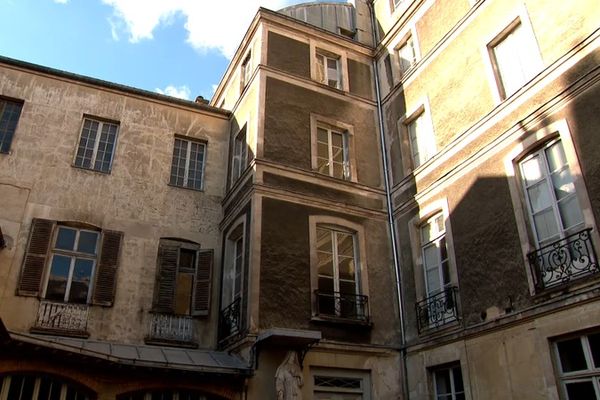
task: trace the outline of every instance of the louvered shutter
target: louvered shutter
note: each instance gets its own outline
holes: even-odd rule
[[[25,255],[18,288],[18,294],[28,296],[38,296],[47,255],[52,235],[54,221],[42,219],[33,219],[31,226],[30,236]]]
[[[116,276],[118,268],[120,250],[123,236],[123,232],[104,230],[102,233],[102,240],[100,256],[98,263],[92,303],[97,305],[108,306],[112,306],[114,299],[116,284]]]
[[[192,315],[208,315],[210,307],[210,299],[212,270],[213,264],[214,252],[211,248],[210,250],[200,250],[198,254],[196,274],[196,280],[194,289],[193,310]]]
[[[165,243],[159,244],[158,263],[158,270],[155,289],[154,304],[153,311],[165,313],[174,313],[174,303],[177,269],[179,246]]]

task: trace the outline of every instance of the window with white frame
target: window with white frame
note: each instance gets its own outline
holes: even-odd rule
[[[240,77],[240,81],[241,89],[242,90],[247,86],[250,81],[252,69],[251,68],[251,53],[248,53],[241,65]]]
[[[222,302],[222,307],[227,307],[242,297],[242,293],[244,256],[244,224],[240,224],[229,233],[226,238],[225,249],[225,259],[223,275]]]
[[[90,391],[65,382],[62,380],[51,376],[43,375],[26,374],[22,375],[13,374],[0,377],[0,400],[63,400],[67,399],[72,400],[86,400],[94,398]]]
[[[430,122],[426,115],[425,111],[421,109],[416,116],[409,118],[405,123],[409,140],[412,164],[415,169],[433,157],[437,151],[432,127]]]
[[[170,185],[197,190],[203,190],[203,175],[205,159],[206,145],[202,142],[175,137],[170,179]]]
[[[359,270],[357,266],[358,258],[358,250],[356,234],[354,232],[331,226],[321,224],[316,227],[316,248],[318,260],[318,293],[317,298],[318,314],[328,316],[347,318],[361,318],[364,313],[360,300],[361,291]]]
[[[319,82],[338,89],[342,89],[341,61],[339,56],[317,50],[316,57],[316,80]]]
[[[442,367],[437,367],[432,370],[433,385],[435,396],[435,400],[465,400],[465,392],[460,364],[454,364]]]
[[[74,166],[106,173],[110,173],[117,137],[119,127],[117,123],[98,120],[90,118],[84,118],[79,144],[75,158]]]
[[[438,213],[425,221],[420,227],[421,251],[422,260],[425,279],[425,287],[428,298],[442,292],[451,285],[451,278],[446,240],[446,231],[443,213]]]
[[[520,20],[516,20],[488,45],[501,98],[505,99],[514,93],[538,73],[542,66],[541,56],[532,31],[522,24]]]
[[[574,183],[561,140],[557,139],[548,143],[541,148],[529,154],[518,163],[530,221],[537,247],[541,247],[554,242],[580,230],[584,227],[584,220],[575,189]]]
[[[313,399],[322,400],[367,400],[371,399],[370,392],[370,381],[368,372],[356,371],[316,370],[312,371],[313,383]]]
[[[555,355],[557,360],[556,364],[559,376],[562,394],[566,400],[578,400],[582,399],[591,400],[600,400],[600,333],[595,332],[585,335],[558,340],[554,344]]]
[[[317,169],[319,173],[325,174],[336,178],[350,180],[351,174],[349,155],[349,140],[347,132],[338,128],[331,127],[320,124],[317,128],[317,152],[316,156],[317,160]]]
[[[417,57],[415,49],[415,44],[413,40],[412,35],[409,34],[406,38],[397,48],[398,59],[399,59],[400,76],[403,77],[410,68],[417,63]]]
[[[234,139],[233,148],[232,173],[232,183],[239,178],[245,170],[248,165],[248,153],[247,134],[247,130],[245,125],[236,135]]]
[[[44,299],[62,302],[86,304],[90,301],[92,282],[96,265],[100,232],[84,229],[80,229],[58,225],[53,244],[49,270]]]
[[[22,109],[23,103],[0,98],[0,153],[8,153],[10,149],[11,144]]]

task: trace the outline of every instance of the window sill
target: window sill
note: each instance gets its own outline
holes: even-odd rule
[[[204,187],[197,189],[188,187],[180,186],[169,183],[167,183],[167,186],[178,189],[182,189],[195,192],[204,192]]]
[[[95,169],[88,168],[82,167],[72,164],[71,163],[71,167],[75,168],[75,169],[83,171],[87,171],[104,175],[110,175],[112,169],[108,171],[95,170]]]
[[[198,348],[200,346],[194,342],[182,341],[163,339],[154,338],[150,337],[146,337],[143,342],[148,345],[163,346],[183,348],[194,349]]]
[[[34,327],[30,329],[30,333],[37,334],[49,335],[69,337],[88,339],[90,335],[87,331],[82,331],[63,329],[54,329],[48,328]]]
[[[329,324],[336,325],[355,326],[370,329],[372,328],[373,324],[369,319],[364,320],[358,319],[353,319],[334,316],[319,315],[317,316],[313,316],[310,321],[316,324]]]

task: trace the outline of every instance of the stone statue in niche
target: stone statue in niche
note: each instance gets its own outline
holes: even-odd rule
[[[302,370],[299,364],[298,356],[296,351],[289,351],[284,361],[278,368],[275,375],[276,397],[277,400],[302,400],[301,388],[303,385],[303,379]]]

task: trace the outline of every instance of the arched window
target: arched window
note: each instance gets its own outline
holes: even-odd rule
[[[52,376],[27,374],[15,374],[0,377],[0,400],[91,400],[97,398],[91,391],[79,386]]]

